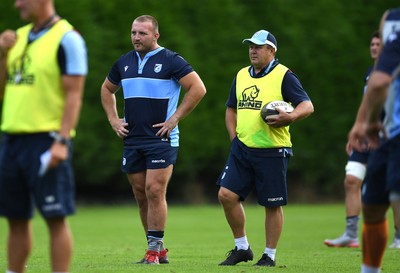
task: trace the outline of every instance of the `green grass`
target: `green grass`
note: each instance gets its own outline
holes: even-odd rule
[[[137,207],[133,206],[79,206],[77,214],[69,219],[74,235],[74,253],[71,273],[122,273],[126,272],[147,273],[204,273],[217,272],[236,273],[269,272],[296,273],[305,272],[309,273],[360,272],[361,249],[339,249],[326,247],[323,243],[324,239],[338,236],[344,231],[344,205],[294,205],[284,207],[285,217],[284,229],[277,250],[277,268],[257,268],[252,266],[254,262],[241,263],[233,267],[221,267],[216,264],[223,260],[226,252],[233,248],[233,239],[220,206],[170,206],[165,242],[169,250],[170,264],[157,266],[139,265],[131,263],[142,259],[146,246],[144,232],[140,224]],[[34,248],[27,265],[26,273],[37,273],[50,272],[48,256],[48,239],[43,220],[36,214],[33,222],[34,234]],[[255,259],[259,259],[264,249],[264,209],[254,205],[245,205],[247,220],[247,235],[255,255]],[[400,272],[400,266],[398,262],[399,250],[388,249],[385,253],[382,272]],[[0,219],[0,272],[4,272],[6,256],[5,252],[7,227],[5,219]],[[390,227],[394,226],[391,211],[389,216]],[[391,227],[389,240],[393,240],[393,231]]]

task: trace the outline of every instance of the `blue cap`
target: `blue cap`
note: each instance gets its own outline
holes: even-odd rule
[[[275,53],[277,50],[277,42],[273,34],[265,30],[259,30],[250,38],[248,39],[244,39],[242,42],[243,44],[248,43],[252,43],[258,45],[269,45],[275,49]]]

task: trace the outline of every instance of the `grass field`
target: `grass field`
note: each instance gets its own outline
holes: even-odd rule
[[[284,208],[285,216],[284,229],[277,249],[277,266],[273,268],[260,268],[251,266],[261,257],[264,247],[264,217],[263,208],[251,204],[245,205],[247,216],[247,234],[255,256],[254,262],[241,263],[232,267],[222,267],[217,264],[223,260],[226,252],[233,248],[233,240],[222,210],[219,206],[170,206],[166,234],[165,243],[169,250],[170,265],[153,266],[132,264],[142,258],[146,247],[144,232],[140,224],[137,207],[133,206],[79,206],[76,215],[69,219],[74,235],[74,253],[71,273],[122,273],[126,272],[149,273],[208,273],[213,272],[240,273],[263,272],[300,273],[333,273],[360,272],[361,249],[347,249],[328,248],[323,243],[323,239],[339,236],[344,231],[344,205],[290,205]],[[33,221],[34,233],[34,249],[28,262],[26,273],[41,273],[50,272],[48,256],[48,239],[46,230],[42,219],[37,214]],[[387,249],[383,264],[383,273],[400,272],[400,250]],[[7,227],[5,219],[0,219],[0,272],[6,272],[5,252]],[[389,217],[390,227],[394,226],[391,211]],[[393,229],[391,227],[389,241],[393,240]]]

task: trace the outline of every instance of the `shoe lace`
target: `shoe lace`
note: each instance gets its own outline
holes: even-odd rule
[[[234,254],[236,250],[236,248],[234,249],[232,249],[228,251],[225,255],[227,258],[227,260],[233,259]]]
[[[155,262],[157,260],[158,256],[157,252],[151,251],[147,251],[145,259],[149,262]]]
[[[235,249],[231,249],[233,250],[229,250],[225,255],[227,257],[229,257],[231,254]]]

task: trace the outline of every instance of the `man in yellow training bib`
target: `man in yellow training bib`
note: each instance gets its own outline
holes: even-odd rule
[[[249,45],[249,55],[251,65],[240,70],[233,81],[228,99],[226,103],[226,125],[231,141],[231,150],[227,162],[217,183],[220,187],[218,198],[224,209],[225,215],[234,237],[235,248],[230,251],[227,258],[220,265],[234,265],[240,262],[253,260],[253,253],[249,245],[245,228],[245,214],[242,203],[254,187],[260,205],[265,207],[265,225],[266,239],[265,250],[260,259],[254,266],[276,266],[275,255],[283,224],[283,213],[282,206],[287,205],[286,173],[288,161],[292,154],[292,146],[289,130],[289,125],[310,115],[314,110],[313,105],[295,74],[286,67],[278,62],[275,56],[277,49],[277,41],[271,33],[265,30],[259,30],[250,39],[246,39],[242,42]],[[279,114],[268,117],[267,124],[260,116],[260,110],[264,104],[278,100],[291,103],[295,108],[293,112],[287,114],[284,110],[278,109]]]
[[[74,182],[72,164],[72,142],[81,107],[84,84],[88,68],[86,46],[84,40],[68,21],[62,18],[56,13],[53,0],[17,0],[14,5],[20,12],[21,19],[31,22],[15,31],[7,30],[0,34],[0,97],[3,101],[1,128],[2,136],[0,147],[0,215],[7,218],[9,228],[7,273],[23,273],[31,250],[32,233],[30,221],[36,208],[46,221],[50,237],[50,252],[52,272],[64,273],[69,271],[72,252],[72,237],[66,217],[75,212]]]

